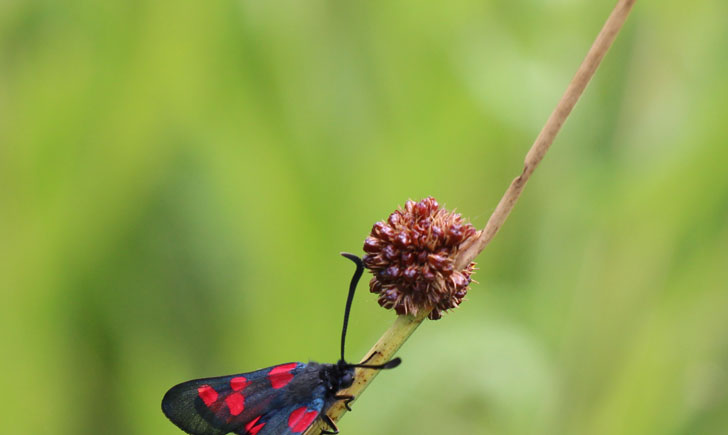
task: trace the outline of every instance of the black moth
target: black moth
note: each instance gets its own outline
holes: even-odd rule
[[[325,412],[337,401],[343,400],[347,410],[354,397],[349,395],[340,395],[339,391],[351,386],[354,379],[354,370],[358,367],[378,370],[393,368],[402,362],[398,357],[380,365],[354,364],[347,363],[344,358],[345,340],[350,309],[357,284],[362,275],[364,267],[361,259],[353,254],[342,253],[345,257],[355,262],[356,270],[351,281],[345,308],[341,340],[341,359],[335,364],[304,363],[293,362],[242,374],[193,380],[176,385],[167,392],[162,401],[162,411],[172,422],[187,433],[195,435],[221,435],[229,433],[244,435],[282,435],[304,433],[319,416],[324,420],[331,430],[321,430],[326,434],[337,434],[339,430]]]

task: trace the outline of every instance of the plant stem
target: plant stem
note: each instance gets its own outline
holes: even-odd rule
[[[526,156],[522,173],[514,179],[501,199],[480,235],[463,250],[456,261],[455,268],[460,270],[476,258],[493,238],[507,218],[518,199],[527,181],[550,147],[559,131],[592,77],[625,21],[636,0],[620,0],[616,5],[556,107],[551,114]]]
[[[469,240],[462,246],[455,263],[455,269],[461,270],[476,258],[493,238],[506,220],[520,196],[526,183],[546,153],[616,37],[630,12],[636,0],[619,0],[597,37],[557,105],[525,157],[523,172],[513,180],[490,217],[485,227],[474,240]],[[369,364],[380,364],[389,361],[429,313],[423,310],[416,317],[408,315],[398,316],[393,324],[370,350],[362,361],[366,360],[374,354],[368,361]],[[358,397],[378,374],[380,370],[357,369],[354,385],[339,394],[348,394]],[[333,421],[338,421],[346,411],[342,401],[338,401],[326,412]],[[322,429],[326,429],[326,425],[319,419],[306,431],[306,435],[319,435]]]

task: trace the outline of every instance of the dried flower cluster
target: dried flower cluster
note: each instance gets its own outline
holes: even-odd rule
[[[379,295],[378,304],[388,309],[394,308],[398,314],[417,314],[421,309],[432,310],[428,317],[434,320],[442,317],[442,312],[457,307],[466,295],[475,263],[471,263],[462,271],[454,271],[454,263],[460,244],[476,233],[475,227],[463,220],[460,215],[441,208],[434,198],[428,197],[418,202],[407,201],[404,207],[393,212],[386,222],[376,222],[364,244],[364,264],[375,275],[370,282],[370,291]]]

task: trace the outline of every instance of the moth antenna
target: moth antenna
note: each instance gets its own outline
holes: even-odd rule
[[[385,363],[376,365],[358,364],[348,364],[348,367],[363,368],[373,369],[377,370],[390,369],[397,367],[401,362],[401,358],[397,357]]]
[[[350,309],[353,301],[353,297],[358,283],[363,273],[364,269],[363,261],[356,255],[348,253],[341,253],[341,255],[353,261],[356,265],[356,269],[350,283],[345,309],[341,340],[341,361],[345,361],[344,355],[345,345],[345,340],[347,331]]]

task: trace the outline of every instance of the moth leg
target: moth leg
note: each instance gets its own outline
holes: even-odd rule
[[[323,414],[322,420],[334,431],[325,430],[327,429],[322,429],[320,435],[334,435],[339,433],[339,429],[333,421],[327,414]]]
[[[350,403],[355,400],[355,396],[351,395],[337,395],[333,397],[338,400],[344,400],[344,405],[348,411],[352,410],[349,404]]]

